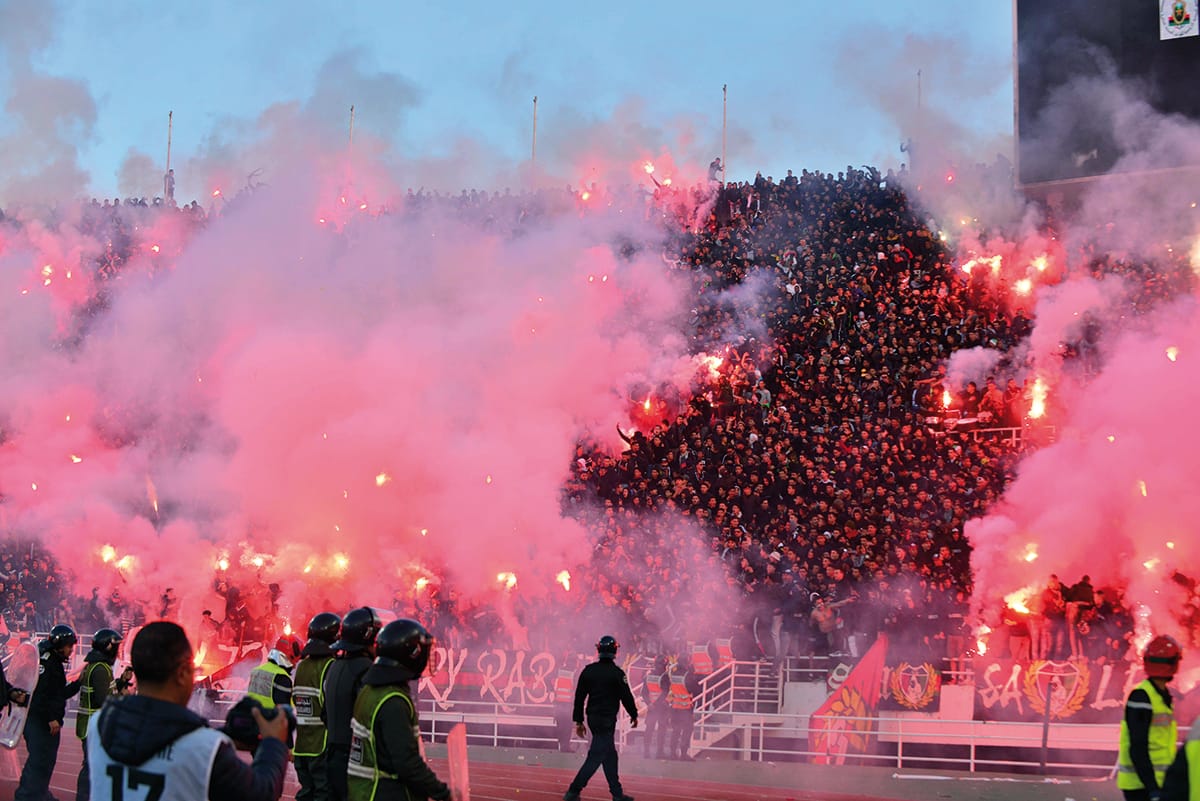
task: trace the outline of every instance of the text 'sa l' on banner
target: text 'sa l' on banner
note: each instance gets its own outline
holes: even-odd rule
[[[881,635],[872,647],[852,670],[843,683],[810,718],[810,751],[816,753],[812,760],[818,764],[843,764],[847,756],[866,753],[869,749],[880,697],[881,684],[887,657],[887,637]]]

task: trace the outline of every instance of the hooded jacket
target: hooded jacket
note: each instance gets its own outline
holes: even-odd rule
[[[142,764],[181,737],[207,725],[205,720],[183,706],[147,696],[136,695],[111,699],[97,716],[96,728],[102,747],[111,759],[126,765],[135,766]],[[276,801],[282,794],[287,755],[286,745],[276,738],[264,738],[257,748],[252,764],[248,765],[239,758],[231,741],[223,742],[216,752],[209,781],[207,798],[213,801]]]

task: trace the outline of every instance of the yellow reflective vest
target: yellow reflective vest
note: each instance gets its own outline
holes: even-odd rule
[[[297,721],[296,743],[292,753],[296,756],[317,756],[325,752],[328,731],[321,718],[324,702],[323,681],[334,656],[304,657],[297,666],[292,695]]]
[[[398,779],[398,775],[385,773],[379,770],[377,749],[374,734],[376,717],[386,701],[394,697],[403,698],[408,707],[412,727],[419,746],[421,742],[416,712],[412,700],[407,693],[394,686],[363,686],[356,701],[351,723],[352,735],[348,772],[348,801],[374,801],[381,779]]]
[[[1150,680],[1146,679],[1135,688],[1143,690],[1149,696],[1152,715],[1148,738],[1148,749],[1158,785],[1162,786],[1166,770],[1174,759],[1177,740],[1177,726],[1172,708],[1168,706]],[[1122,719],[1120,733],[1117,784],[1121,790],[1136,790],[1145,788],[1133,764],[1130,752],[1130,735],[1126,721]]]
[[[281,675],[291,678],[289,672],[285,669],[269,661],[254,669],[250,674],[247,695],[261,703],[264,709],[270,709],[275,707],[274,695],[275,677]]]

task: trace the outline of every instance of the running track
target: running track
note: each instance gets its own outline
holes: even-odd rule
[[[953,799],[957,801],[1008,801],[1012,799],[1120,799],[1114,788],[1099,784],[1079,785],[1006,784],[1004,780],[896,780],[887,773],[846,767],[821,769],[821,787],[781,786],[770,787],[683,777],[687,774],[730,777],[763,776],[762,784],[781,784],[779,770],[766,764],[757,769],[742,763],[730,763],[727,771],[718,763],[696,763],[696,767],[633,758],[622,761],[622,780],[625,792],[640,801],[891,801],[895,799]],[[472,801],[559,801],[583,756],[540,752],[497,752],[472,748],[470,770]],[[73,800],[81,756],[79,742],[70,731],[64,737],[50,791],[61,801]],[[10,771],[24,763],[23,748],[14,753],[0,749],[0,801],[11,801],[16,784]],[[583,801],[606,801],[610,798],[601,772],[597,772],[582,795]],[[289,768],[283,799],[292,799],[297,789],[294,774]],[[448,775],[444,759],[433,758],[430,763],[443,779]],[[856,792],[869,785],[871,794]],[[435,747],[433,753],[445,753]]]

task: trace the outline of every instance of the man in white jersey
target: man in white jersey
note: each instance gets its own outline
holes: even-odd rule
[[[137,682],[137,695],[110,700],[90,721],[87,742],[91,788],[93,801],[168,801],[277,801],[282,793],[287,757],[287,718],[283,714],[267,721],[256,708],[252,713],[262,736],[250,766],[238,758],[232,741],[219,731],[209,728],[205,720],[186,708],[192,694],[194,674],[192,649],[183,629],[173,622],[157,621],[143,627],[132,642],[131,663]]]

